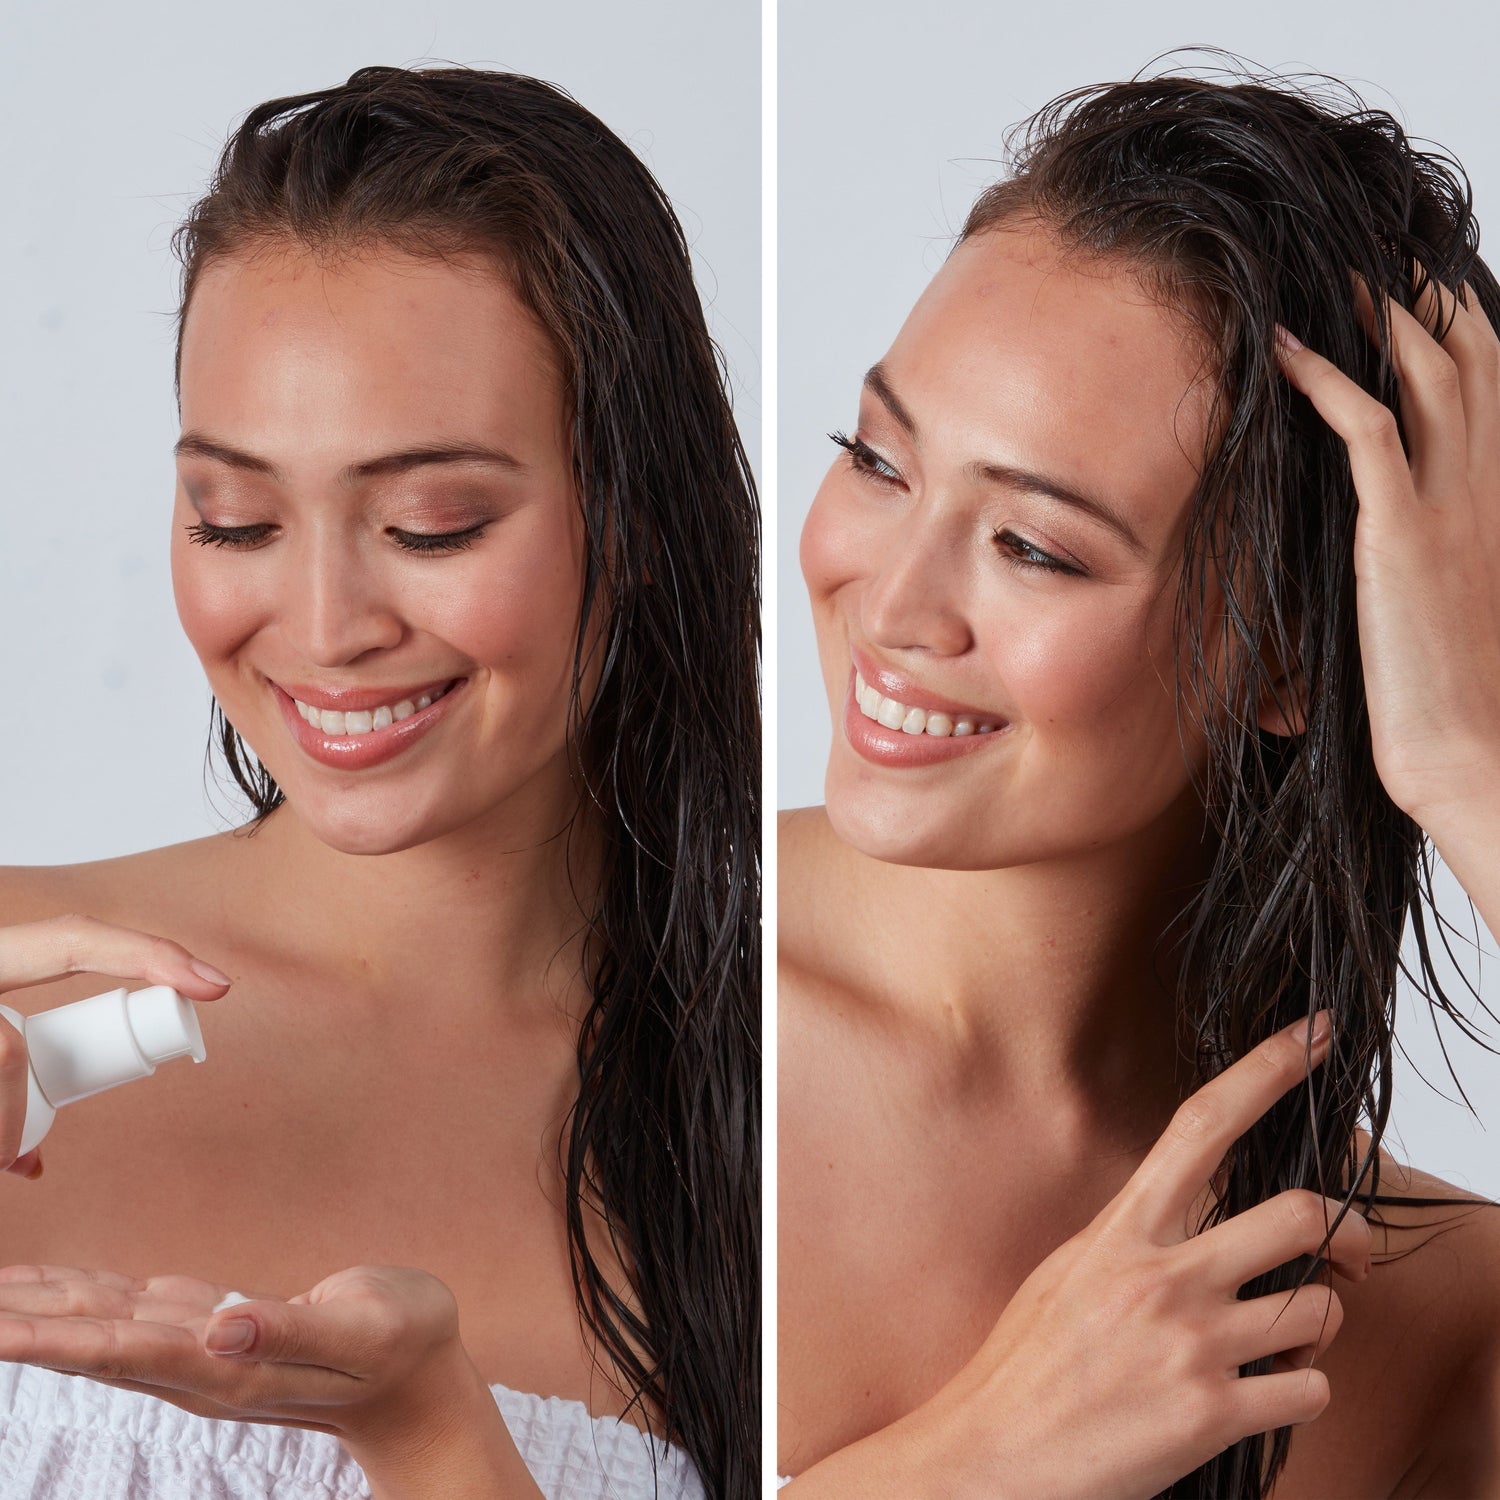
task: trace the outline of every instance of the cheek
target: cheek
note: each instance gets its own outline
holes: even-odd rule
[[[827,474],[807,515],[800,538],[799,559],[815,613],[843,585],[858,577],[872,556],[873,542],[869,521],[846,493],[846,485],[836,467]]]
[[[566,693],[570,677],[581,592],[583,562],[582,527],[563,518],[538,516],[522,525],[499,528],[491,546],[464,557],[425,601],[422,620],[412,623],[443,639],[501,677],[528,673],[527,689],[543,698]]]
[[[1017,710],[1038,734],[1060,741],[1072,741],[1096,763],[1101,755],[1115,764],[1138,753],[1159,755],[1167,741],[1176,748],[1176,718],[1171,679],[1170,603],[1165,607],[1113,590],[1075,606],[1018,614],[1005,647],[1002,677]]]
[[[173,537],[170,558],[175,605],[184,631],[207,672],[228,658],[253,635],[266,614],[265,603],[257,578],[243,567],[241,559],[216,554],[214,549],[193,544],[180,535]]]

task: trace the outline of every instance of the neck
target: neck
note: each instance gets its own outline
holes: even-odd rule
[[[855,853],[853,908],[863,914],[853,946],[864,972],[859,989],[907,1013],[907,1019],[971,1068],[1005,1080],[1008,1093],[1080,1100],[1148,1099],[1157,1110],[1180,1095],[1189,1075],[1175,1035],[1175,994],[1180,958],[1173,921],[1208,870],[1213,848],[1199,805],[1185,798],[1131,839],[1069,859],[980,872],[889,866]]]
[[[599,861],[596,829],[583,813],[559,816],[544,828],[516,825],[502,810],[409,849],[374,855],[343,853],[320,841],[285,803],[242,839],[256,921],[275,935],[278,951],[318,972],[329,967],[358,974],[372,1006],[409,1003],[411,995],[442,983],[453,1012],[518,1019],[528,1012],[551,1019],[560,1012],[576,1023],[586,1002],[581,976],[585,914],[597,887]]]

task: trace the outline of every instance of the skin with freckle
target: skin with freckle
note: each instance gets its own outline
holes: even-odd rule
[[[575,498],[557,356],[540,325],[486,261],[472,256],[457,268],[384,250],[324,264],[304,250],[280,249],[209,265],[194,292],[183,340],[182,431],[267,461],[278,479],[188,452],[179,457],[171,562],[179,612],[219,703],[320,840],[349,853],[387,853],[429,840],[504,805],[523,789],[536,838],[561,828],[575,803],[563,744],[582,576],[582,524]],[[330,687],[412,684],[466,678],[440,729],[387,763],[355,774],[319,764],[295,745],[269,683]],[[436,465],[349,482],[342,473],[350,465],[437,442],[500,448],[517,462],[513,469],[470,463]],[[483,522],[484,530],[463,550],[431,555],[402,550],[390,534],[458,532]],[[202,545],[187,530],[200,520],[219,527],[275,528],[254,547]]]
[[[881,860],[964,869],[993,868],[1041,859],[1084,842],[1106,843],[1177,815],[1199,749],[1190,735],[1185,758],[1172,696],[1172,611],[1183,528],[1205,430],[1208,387],[1195,381],[1200,361],[1183,319],[1166,316],[1119,267],[1060,266],[1048,234],[1035,230],[978,235],[958,248],[930,284],[880,365],[913,433],[868,384],[861,396],[857,434],[899,478],[871,474],[841,454],[823,481],[802,533],[801,553],[834,720],[841,723],[853,649],[926,689],[1007,722],[980,752],[921,771],[873,766],[836,733],[825,786],[828,817],[841,838]],[[975,474],[982,463],[1039,471],[1104,497],[1130,521],[1145,550],[1138,551],[1105,525],[1058,502]],[[1086,577],[1016,562],[1015,544],[993,535],[1019,538]]]

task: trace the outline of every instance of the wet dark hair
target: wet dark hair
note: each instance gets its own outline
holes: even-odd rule
[[[691,274],[684,233],[658,183],[622,140],[559,88],[529,77],[473,69],[364,67],[338,87],[270,101],[250,111],[226,145],[209,189],[173,237],[183,269],[176,357],[196,284],[210,263],[288,244],[333,257],[373,246],[441,259],[478,252],[490,258],[555,342],[571,407],[573,462],[588,545],[569,716],[580,798],[603,842],[602,881],[587,913],[591,1000],[578,1041],[578,1094],[565,1135],[566,1219],[579,1312],[631,1395],[693,1458],[709,1494],[745,1500],[759,1491],[759,926],[758,513],[753,480]],[[282,793],[216,706],[213,736],[259,822],[282,802]],[[585,1229],[587,1208],[597,1210],[631,1286],[613,1287]],[[589,647],[584,624],[597,609],[603,626],[592,649],[599,685],[586,704],[580,690]]]
[[[1345,444],[1279,373],[1273,334],[1278,322],[1400,415],[1384,310],[1375,347],[1356,316],[1350,268],[1409,310],[1425,286],[1413,262],[1450,289],[1467,280],[1489,320],[1500,328],[1500,288],[1480,257],[1469,181],[1456,161],[1418,148],[1396,119],[1332,78],[1266,75],[1210,48],[1219,78],[1176,74],[1080,88],[1051,101],[1006,138],[1012,175],[979,196],[962,231],[965,238],[1035,218],[1055,233],[1066,253],[1121,261],[1201,336],[1216,390],[1199,485],[1188,517],[1175,619],[1182,682],[1177,711],[1208,739],[1207,773],[1196,782],[1217,840],[1211,871],[1173,926],[1180,948],[1179,1006],[1201,1084],[1279,1029],[1326,1006],[1333,1017],[1329,1058],[1234,1145],[1201,1230],[1290,1188],[1313,1188],[1377,1216],[1379,1203],[1447,1204],[1380,1194],[1378,1152],[1389,1116],[1396,979],[1404,971],[1431,1006],[1479,1038],[1438,981],[1428,921],[1451,956],[1447,923],[1433,901],[1431,845],[1384,791],[1374,765],[1358,641],[1352,542],[1358,505]],[[1171,1497],[1260,1500],[1287,1462],[1290,1429],[1243,1439],[1163,1492]],[[1223,590],[1226,676],[1217,688],[1205,663],[1204,632],[1210,578]],[[1296,708],[1276,683],[1301,681],[1305,731],[1281,736],[1257,727],[1262,700]],[[1249,1283],[1242,1298],[1300,1286],[1323,1262],[1304,1257]],[[1399,951],[1404,921],[1410,920],[1419,972],[1408,971]],[[1370,1120],[1370,1144],[1361,1154],[1355,1133],[1362,1113]],[[1270,1358],[1241,1371],[1264,1374]]]

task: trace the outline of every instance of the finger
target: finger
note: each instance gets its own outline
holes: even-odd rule
[[[35,1180],[43,1174],[43,1164],[39,1148],[33,1148],[4,1168],[0,1169],[28,1180]],[[11,1136],[7,1136],[8,1121],[0,1124],[0,1141],[11,1138],[19,1139],[20,1131],[18,1127]]]
[[[115,1271],[46,1264],[19,1263],[0,1267],[0,1286],[16,1283],[82,1281],[93,1282],[112,1289],[128,1293],[139,1293],[147,1285],[143,1281]]]
[[[73,1277],[68,1279],[20,1280],[0,1283],[0,1313],[42,1317],[86,1317],[105,1320],[130,1319],[133,1314],[133,1294],[96,1280]]]
[[[352,1381],[376,1373],[402,1333],[400,1322],[382,1304],[351,1298],[314,1306],[269,1300],[241,1303],[211,1317],[204,1333],[204,1348],[211,1354],[233,1360],[245,1359],[333,1371]]]
[[[0,929],[0,993],[79,973],[94,973],[113,977],[141,979],[173,987],[194,1000],[215,1000],[230,986],[230,978],[170,940],[76,914]]]
[[[1399,404],[1405,429],[1408,464],[1417,493],[1429,503],[1440,503],[1467,482],[1469,443],[1460,371],[1451,350],[1428,333],[1428,326],[1381,291],[1391,342],[1391,360],[1397,379]],[[1355,288],[1355,307],[1372,341],[1377,335],[1371,290],[1357,273],[1351,273]],[[1431,284],[1417,301],[1432,325],[1436,328],[1439,305]]]
[[[1282,371],[1294,387],[1306,395],[1325,422],[1345,441],[1361,511],[1377,512],[1386,517],[1401,518],[1418,504],[1417,491],[1393,413],[1326,359],[1300,344],[1293,348],[1283,343],[1278,346]]]
[[[23,1140],[30,1093],[28,1049],[21,1030],[5,1017],[0,1015],[0,1160],[19,1167],[15,1155]]]
[[[1436,328],[1439,315],[1448,326],[1440,343],[1458,367],[1468,440],[1467,462],[1470,487],[1475,492],[1492,476],[1500,443],[1500,342],[1468,283],[1463,283],[1456,294],[1434,281],[1418,300],[1416,310],[1426,326]]]
[[[1310,1368],[1234,1378],[1229,1383],[1227,1430],[1234,1434],[1228,1441],[1290,1425],[1297,1425],[1315,1420],[1327,1408],[1331,1394],[1328,1378],[1321,1369]]]
[[[1325,1010],[1315,1016],[1309,1041],[1309,1023],[1303,1020],[1271,1036],[1193,1094],[1179,1109],[1117,1200],[1131,1221],[1162,1244],[1183,1242],[1189,1209],[1230,1148],[1275,1102],[1306,1077],[1327,1056],[1332,1020]]]
[[[1330,1345],[1343,1324],[1343,1306],[1333,1289],[1317,1283],[1300,1288],[1290,1294],[1279,1293],[1236,1303],[1226,1323],[1225,1340],[1226,1364],[1235,1369],[1268,1356],[1298,1353],[1301,1357],[1287,1368],[1303,1368]]]
[[[1301,1255],[1322,1255],[1345,1277],[1362,1281],[1368,1273],[1372,1238],[1367,1220],[1351,1208],[1328,1234],[1343,1207],[1341,1201],[1304,1190],[1287,1190],[1198,1235],[1184,1246],[1184,1253],[1203,1268],[1221,1288],[1231,1293],[1260,1275]]]

